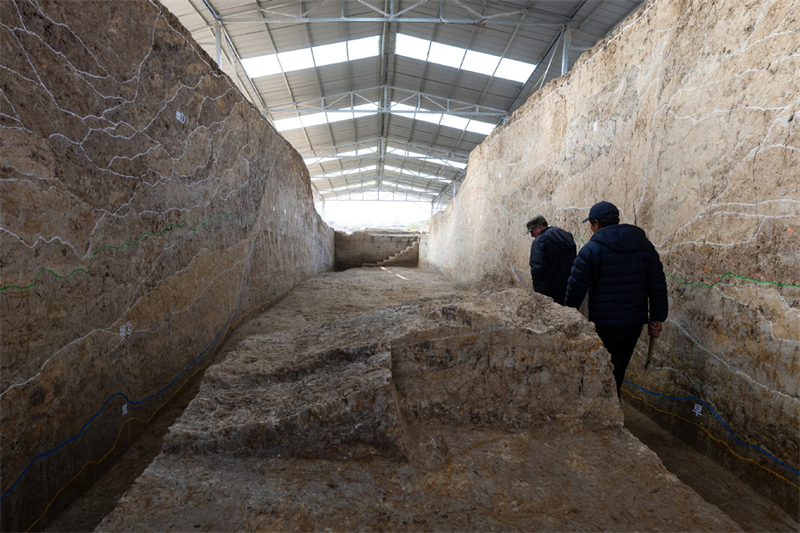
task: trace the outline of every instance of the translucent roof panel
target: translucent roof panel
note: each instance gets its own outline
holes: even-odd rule
[[[528,63],[459,47],[433,42],[408,35],[399,33],[396,39],[395,53],[398,55],[449,67],[507,79],[521,83],[526,82],[536,68],[536,64]]]
[[[309,127],[322,124],[340,122],[377,114],[378,103],[369,103],[356,106],[347,109],[307,114],[297,117],[275,120],[274,125],[279,132]]]
[[[391,165],[384,165],[384,170],[400,173],[402,177],[403,176],[409,176],[420,179],[425,179],[446,182],[452,181],[451,179],[434,175],[412,171]]]
[[[428,61],[442,65],[456,68],[460,68],[465,55],[466,50],[458,47],[432,42],[430,46]]]
[[[424,61],[428,61],[428,52],[430,48],[430,41],[403,34],[397,34],[395,52],[396,54]]]
[[[466,52],[466,55],[462,67],[465,70],[487,75],[493,75],[500,61],[500,57],[470,50]]]
[[[380,52],[379,47],[379,35],[370,37],[348,41],[347,44],[348,56],[350,61],[366,58],[378,56]]]
[[[360,167],[339,172],[334,173],[330,173],[311,177],[312,180],[318,180],[327,178],[344,177],[366,173],[376,169],[378,165],[371,165],[373,166]]]
[[[503,58],[500,62],[494,74],[494,76],[519,82],[520,83],[526,82],[535,69],[537,65],[505,58]]]
[[[315,67],[312,50],[309,48],[285,52],[283,52],[276,54],[284,72],[306,69]]]
[[[315,63],[318,67],[333,64],[340,63],[347,59],[347,42],[340,42],[332,44],[314,47],[312,49]]]
[[[451,115],[443,115],[441,125],[454,128],[454,129],[465,130],[471,120],[465,118]]]
[[[286,72],[290,72],[378,56],[380,52],[380,36],[374,36],[308,48],[299,49],[243,59],[242,64],[250,79]]]
[[[249,77],[253,78],[265,76],[282,72],[281,71],[281,67],[276,54],[269,54],[271,55],[260,56],[242,60],[242,64],[246,71]]]

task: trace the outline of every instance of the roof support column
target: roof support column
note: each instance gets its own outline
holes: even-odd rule
[[[561,75],[565,75],[568,70],[569,66],[569,55],[571,42],[572,30],[569,24],[564,27],[564,34],[562,48],[562,64]]]
[[[222,49],[221,44],[221,24],[218,18],[215,21],[215,41],[216,59],[217,65],[221,68]]]

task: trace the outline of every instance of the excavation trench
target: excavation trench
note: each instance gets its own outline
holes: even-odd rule
[[[507,290],[480,294],[460,292],[440,274],[422,269],[380,268],[321,274],[302,283],[282,301],[238,328],[202,381],[176,400],[101,481],[50,525],[47,530],[90,530],[100,522],[100,530],[347,529],[424,530],[656,529],[733,530],[737,525],[707,500],[723,507],[734,494],[738,502],[724,510],[745,530],[791,530],[796,527],[784,513],[688,449],[669,443],[661,452],[674,466],[686,462],[696,466],[680,478],[699,490],[703,499],[663,468],[660,459],[622,427],[623,416],[616,399],[606,357],[590,325],[575,312],[521,290]],[[664,441],[653,424],[626,405],[626,422],[649,443]],[[704,474],[718,476],[717,483],[698,483]]]

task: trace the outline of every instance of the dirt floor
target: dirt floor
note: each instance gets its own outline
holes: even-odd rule
[[[267,333],[319,324],[327,321],[416,299],[433,299],[460,292],[446,278],[437,273],[422,269],[384,268],[380,269],[360,269],[343,273],[328,272],[303,282],[276,305],[251,318],[236,330],[218,356],[220,361],[244,339],[253,333]],[[694,490],[709,503],[717,506],[746,531],[800,531],[797,523],[778,507],[717,465],[677,439],[627,403],[623,403],[626,429],[657,453],[666,468]],[[197,380],[160,413],[148,429],[102,479],[46,527],[45,531],[92,531],[99,522],[114,509],[119,499],[160,452],[163,438],[168,429],[180,415],[197,392],[201,380]]]

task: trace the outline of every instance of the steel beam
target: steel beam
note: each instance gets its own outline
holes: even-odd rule
[[[350,159],[371,160],[379,160],[383,159],[390,160],[419,160],[424,162],[430,159],[445,159],[441,157],[424,156],[383,155],[376,153],[375,155],[353,156],[332,155],[328,156],[306,156],[307,159],[322,159],[324,158],[329,159],[346,160]],[[460,160],[459,163],[466,163],[468,160]],[[311,164],[317,164],[312,162]]]
[[[218,66],[222,70],[221,57],[223,55],[221,41],[222,36],[227,33],[225,28],[214,10],[207,4],[205,4],[214,21],[206,25],[204,28],[210,30],[216,41],[218,40],[217,48],[218,54]],[[255,100],[250,96],[249,91],[242,91],[243,94],[255,104],[256,98],[262,107],[262,112],[265,116],[267,107],[260,94],[256,89],[252,81],[242,67],[243,74],[249,83],[255,94]],[[229,38],[227,39],[231,53],[225,57],[231,66],[241,88],[243,84],[236,71],[235,61],[239,61],[238,53]],[[204,21],[206,20],[198,9],[194,5],[191,0],[186,0],[187,3],[199,18]],[[218,30],[215,34],[214,27]]]
[[[517,26],[536,27],[558,27],[563,26],[563,22],[538,21],[534,20],[522,20],[495,18],[485,18],[481,19],[467,18],[450,19],[434,17],[410,17],[392,16],[370,17],[349,16],[345,17],[281,17],[258,19],[259,18],[222,17],[221,22],[229,24],[247,24],[258,23],[281,24],[340,23],[398,23],[476,25]],[[510,14],[520,14],[516,12]]]
[[[382,106],[375,110],[362,110],[354,112],[409,114],[450,114],[460,116],[506,116],[507,110],[494,108],[473,103],[460,101],[427,93],[418,92],[383,85],[328,96],[324,96],[292,103],[289,108],[270,108],[270,113],[290,113],[297,114],[321,112],[332,113],[354,113],[352,107],[333,109],[329,107],[342,103],[356,103],[361,102],[373,104],[381,101],[383,93],[388,90],[394,94],[399,93],[409,95],[403,98],[398,98],[395,103],[409,105],[408,101],[413,103],[415,110],[404,111],[396,110]],[[432,109],[421,108],[423,102],[431,104]],[[363,96],[371,92],[376,93],[375,98]]]
[[[490,5],[499,11],[488,15],[480,13],[468,5],[465,0],[449,0],[449,2],[465,12],[479,18],[473,19],[468,18],[463,20],[477,20],[488,23],[497,18],[505,18],[524,13],[526,16],[534,16],[545,22],[551,23],[557,26],[563,26],[568,20],[564,15],[539,8],[526,7],[521,9],[520,5],[500,0],[491,0]],[[278,2],[271,0],[268,7],[261,7],[257,10],[250,8],[237,9],[229,11],[225,16],[245,18],[257,14],[268,14],[277,18],[288,19],[310,19],[309,14],[329,3],[332,0],[325,0],[310,9],[305,11],[298,1]],[[395,9],[396,5],[388,5],[384,0],[384,8],[380,9],[365,0],[356,0],[386,19],[403,20],[402,15],[411,12],[430,0],[418,0],[414,4],[399,11]],[[420,18],[437,22],[441,20],[462,20],[461,18],[448,19],[444,18],[443,7],[445,0],[438,0],[441,7],[438,17],[425,16]],[[347,18],[343,12],[340,17],[327,17],[336,21]],[[286,10],[298,8],[296,14]]]
[[[435,148],[429,145],[420,144],[397,139],[390,137],[376,137],[347,143],[338,145],[317,148],[306,151],[300,152],[300,155],[304,157],[330,157],[338,154],[324,154],[317,153],[332,150],[336,152],[345,151],[351,151],[346,149],[372,148],[377,147],[382,140],[388,143],[400,146],[403,150],[423,153],[427,157],[431,158],[457,160],[461,162],[468,162],[469,156],[469,152],[458,152],[449,150],[442,148]]]
[[[555,55],[557,46],[564,33],[562,29],[551,43],[538,63],[528,80],[518,92],[508,109],[509,115],[519,108],[536,89],[536,84],[539,80],[537,75],[543,67],[542,63],[551,51]],[[566,22],[568,24],[571,22],[588,0],[584,0],[571,14]],[[546,74],[542,74],[540,87],[545,83]],[[549,71],[549,63],[547,68]]]

